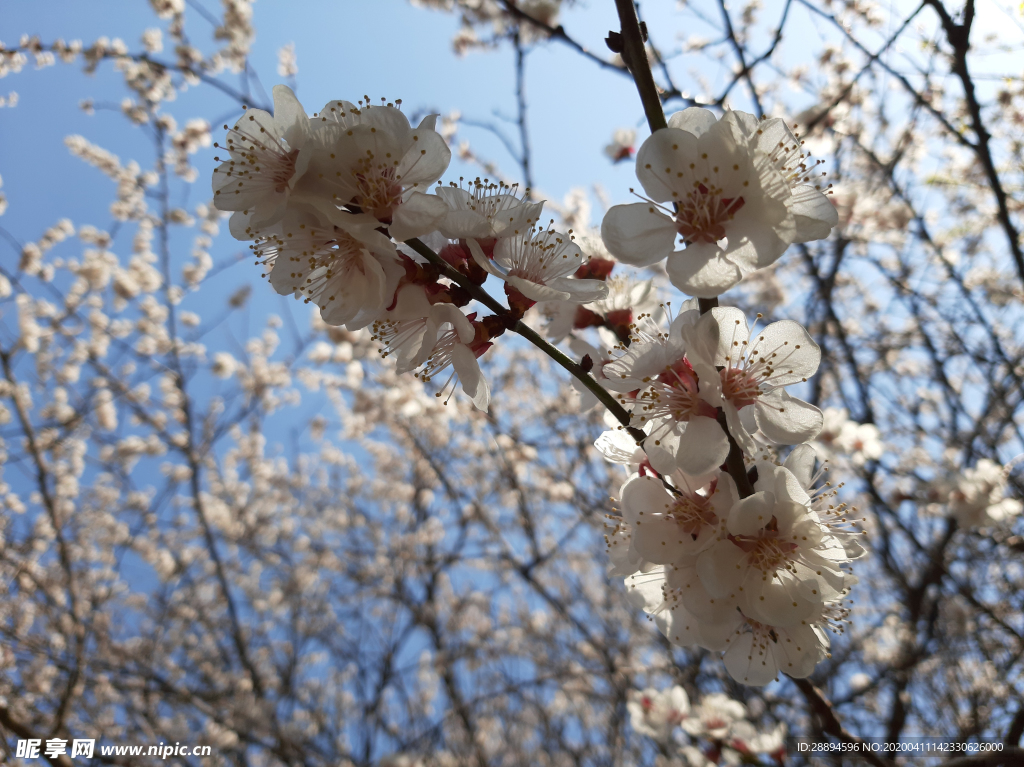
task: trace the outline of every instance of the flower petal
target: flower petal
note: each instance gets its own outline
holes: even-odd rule
[[[690,419],[683,434],[675,456],[676,466],[687,474],[696,475],[707,473],[724,463],[729,453],[728,439],[717,420],[702,416],[695,416]]]
[[[637,153],[636,168],[637,177],[649,198],[657,202],[670,202],[674,200],[673,192],[686,192],[690,182],[690,178],[686,171],[690,158],[696,156],[704,147],[692,133],[670,127],[654,132],[642,145]]]
[[[711,597],[725,598],[736,593],[747,577],[750,566],[746,553],[729,540],[723,539],[714,544],[700,555],[697,561],[696,568],[701,585]],[[696,607],[699,613],[700,603],[692,604],[687,602],[688,607],[692,612]]]
[[[435,196],[418,192],[414,192],[397,207],[393,215],[393,220],[389,227],[389,232],[394,239],[400,242],[429,233],[437,228],[447,214],[448,210],[444,202]]]
[[[763,643],[755,643],[755,634],[747,632],[734,639],[724,656],[725,668],[735,680],[751,686],[764,686],[775,679],[778,672],[774,651]]]
[[[769,524],[772,517],[775,504],[775,497],[773,493],[766,491],[760,491],[735,503],[729,513],[727,524],[728,530],[732,535],[743,536],[757,536],[762,529]]]
[[[838,225],[838,212],[826,196],[810,185],[801,185],[793,188],[793,195],[789,203],[790,210],[794,217],[795,226],[794,243],[803,243],[828,238],[832,228]]]
[[[728,290],[739,282],[743,276],[742,270],[730,260],[718,245],[699,242],[688,244],[684,251],[677,251],[670,253],[666,267],[670,280],[675,287],[689,295],[704,298],[716,297]]]
[[[689,107],[670,116],[667,122],[669,127],[685,131],[699,137],[718,121],[716,115],[710,110],[698,107]]]
[[[613,206],[604,217],[601,227],[601,236],[610,253],[624,263],[641,267],[652,265],[666,258],[673,252],[676,235],[676,227],[674,221],[648,202]]]
[[[778,444],[788,445],[799,444],[813,439],[820,432],[823,422],[823,415],[819,409],[803,401],[792,397],[782,389],[763,396],[754,406],[757,424],[763,434],[769,439]]]
[[[483,412],[487,412],[490,399],[490,392],[488,383],[481,370],[474,354],[466,345],[458,344],[452,351],[452,365],[458,375],[463,390],[472,400],[475,406]]]

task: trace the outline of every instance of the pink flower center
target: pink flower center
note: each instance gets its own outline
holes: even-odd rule
[[[726,237],[725,224],[732,220],[734,216],[745,204],[743,197],[733,198],[723,197],[721,189],[710,189],[703,184],[698,184],[692,191],[688,192],[684,200],[679,201],[675,218],[679,234],[688,242],[701,242],[713,244]]]
[[[357,172],[355,176],[358,189],[355,200],[361,210],[373,216],[384,223],[390,223],[395,208],[400,204],[404,186],[395,177],[395,168],[387,167],[382,170],[374,169],[367,172]]]
[[[798,545],[792,542],[778,539],[777,520],[773,518],[758,537],[736,536],[729,536],[730,540],[747,553],[747,560],[751,566],[765,573],[774,573],[780,569],[788,566],[792,553],[798,549]]]
[[[682,532],[696,540],[704,525],[713,526],[719,521],[711,509],[708,499],[702,496],[687,494],[676,499],[667,515],[678,524]]]
[[[679,421],[688,421],[695,416],[717,417],[717,411],[700,397],[698,389],[698,377],[687,359],[683,357],[659,375],[649,390],[641,394],[641,399],[647,399],[648,403],[643,408],[652,417],[662,417],[667,415]]]
[[[720,370],[723,396],[731,402],[739,409],[756,402],[762,393],[756,378],[741,368],[730,367]]]
[[[277,155],[274,162],[267,170],[274,188],[275,192],[280,193],[287,191],[289,183],[295,172],[296,160],[300,150],[294,150],[287,153]]]

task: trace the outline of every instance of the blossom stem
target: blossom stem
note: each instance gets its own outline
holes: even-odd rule
[[[585,385],[612,414],[639,444],[646,436],[641,430],[630,427],[630,416],[626,411],[615,399],[612,394],[605,389],[577,363],[541,337],[537,332],[521,321],[512,317],[511,313],[488,293],[452,267],[429,247],[419,239],[413,238],[404,243],[410,247],[429,261],[440,267],[443,275],[459,285],[476,300],[483,304],[504,321],[515,320],[513,324],[505,325],[532,343]]]
[[[720,305],[717,297],[713,297],[711,298],[698,298],[699,311],[701,315],[705,314]]]
[[[636,84],[649,126],[652,133],[667,126],[660,95],[647,56],[644,38],[633,0],[615,0],[620,21],[623,44],[623,59],[630,71]]]
[[[717,419],[728,439],[730,449],[725,464],[727,471],[734,480],[741,498],[746,498],[754,493],[754,488],[747,474],[742,451],[738,444],[729,430],[727,421],[723,410],[719,407]],[[711,298],[698,298],[699,311],[701,315],[705,314],[720,305],[717,297]]]
[[[743,457],[743,452],[729,430],[724,411],[719,407],[717,419],[728,439],[730,449],[725,463],[726,469],[735,482],[741,499],[753,495],[754,489],[747,472]]]
[[[645,112],[652,133],[667,126],[660,96],[647,58],[644,38],[633,0],[615,0],[620,20],[623,45],[623,58],[634,78]],[[730,432],[723,411],[719,409],[718,420],[729,441],[730,450],[724,465],[735,482],[741,498],[749,497],[755,492],[746,470],[742,450]],[[720,304],[716,298],[697,298],[701,316]]]

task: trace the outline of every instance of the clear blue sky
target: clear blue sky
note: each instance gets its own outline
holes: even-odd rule
[[[402,98],[408,111],[461,111],[466,118],[495,122],[494,113],[515,116],[513,54],[506,49],[458,58],[451,54],[450,40],[458,25],[454,16],[411,7],[405,0],[261,0],[254,5],[257,36],[251,60],[267,91],[277,81],[277,49],[293,41],[299,58],[298,95],[311,113],[333,98],[375,97]],[[62,143],[66,134],[79,133],[126,159],[135,158],[146,168],[152,161],[152,147],[140,131],[129,129],[120,113],[100,111],[89,117],[77,108],[81,98],[117,105],[127,93],[107,63],[92,78],[81,73],[79,65],[60,65],[37,72],[31,67],[0,81],[0,94],[16,91],[21,98],[17,108],[0,110],[0,169],[10,206],[0,223],[21,239],[32,239],[59,217],[105,226],[109,202],[96,172],[70,156]],[[596,66],[554,42],[537,46],[528,59],[528,83],[536,185],[558,199],[570,188],[601,180],[622,199],[634,180],[628,163],[613,168],[600,152],[615,128],[636,123],[642,116],[631,82],[611,72],[598,74]],[[87,44],[102,35],[123,38],[131,50],[140,51],[139,35],[144,28],[165,25],[139,0],[0,0],[0,40],[14,44],[22,33],[38,34],[43,41],[81,39]],[[190,116],[223,122],[232,107],[220,93],[204,87],[183,94],[167,108],[182,125]],[[579,38],[604,54],[602,38],[615,22],[612,3],[590,3],[590,8],[572,12],[565,21]],[[464,134],[483,155],[498,162],[507,175],[516,176],[516,166],[497,140],[480,129],[464,128]],[[208,174],[215,149],[198,155],[196,163],[204,172],[190,196],[192,203],[209,198]],[[194,41],[206,49],[211,26],[189,7],[187,30]],[[454,163],[448,177],[478,173]],[[235,84],[238,76],[224,73],[224,81]],[[214,0],[196,0],[217,11]],[[158,58],[171,59],[166,49]]]

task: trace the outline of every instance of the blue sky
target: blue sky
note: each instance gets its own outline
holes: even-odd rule
[[[277,51],[283,44],[294,43],[299,57],[298,94],[309,112],[317,111],[327,100],[362,96],[402,98],[408,111],[459,111],[469,119],[496,122],[515,115],[513,56],[508,49],[456,58],[449,43],[458,23],[454,16],[411,7],[405,0],[339,1],[259,0],[254,6],[257,36],[250,61],[267,91],[277,82]],[[105,226],[109,200],[97,187],[97,173],[69,155],[62,141],[67,134],[78,133],[118,154],[122,160],[136,159],[145,167],[152,163],[152,145],[140,131],[131,129],[119,112],[101,110],[89,117],[77,107],[82,98],[117,105],[127,93],[108,63],[94,76],[83,75],[78,64],[59,65],[37,72],[31,67],[0,81],[0,93],[18,92],[18,107],[0,110],[0,168],[10,208],[0,223],[21,239],[32,239],[59,217]],[[529,55],[527,77],[537,185],[558,199],[570,188],[600,179],[623,193],[633,180],[629,164],[612,167],[600,152],[614,128],[635,123],[642,115],[631,82],[611,72],[595,77],[596,66],[558,44],[542,44]],[[73,0],[0,0],[0,40],[14,44],[22,33],[38,34],[43,41],[81,39],[87,44],[103,35],[122,38],[134,52],[140,50],[139,36],[146,27],[163,26],[144,3],[113,0],[86,3]],[[234,108],[223,95],[203,87],[188,91],[166,107],[182,125],[190,116],[223,122]],[[592,3],[586,13],[572,13],[573,32],[601,52],[603,36],[614,22],[611,3]],[[482,155],[496,161],[508,176],[516,176],[516,165],[498,141],[484,130],[465,128],[465,134]],[[214,149],[195,159],[203,174],[191,194],[192,203],[206,200]],[[212,28],[190,8],[186,30],[205,49]],[[477,174],[477,169],[461,167],[455,162],[446,178]],[[224,72],[223,81],[236,85],[239,76]],[[220,4],[199,0],[215,11]],[[167,49],[158,58],[171,59]]]

